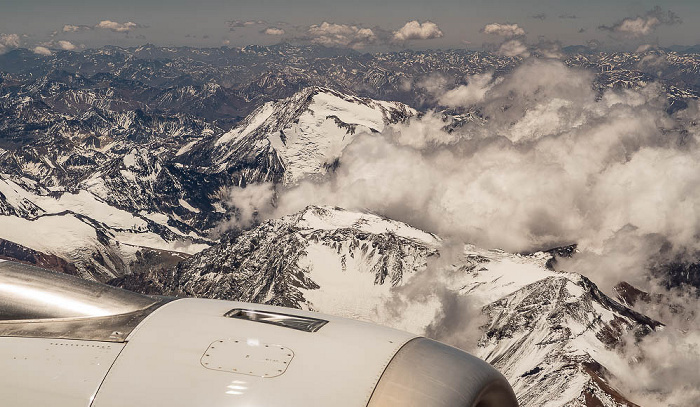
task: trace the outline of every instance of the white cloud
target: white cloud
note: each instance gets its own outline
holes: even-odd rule
[[[275,27],[269,27],[263,31],[264,34],[269,35],[284,35],[286,30]]]
[[[639,17],[634,19],[626,19],[620,22],[614,29],[614,31],[622,33],[629,34],[633,36],[640,36],[647,35],[653,31],[661,22],[655,17],[645,18]]]
[[[62,31],[66,33],[75,32],[77,32],[91,30],[93,27],[86,25],[64,25]]]
[[[103,20],[95,26],[95,28],[102,29],[106,29],[110,30],[114,32],[128,32],[136,28],[139,28],[143,26],[133,22],[129,22],[121,23],[113,21],[107,20]]]
[[[444,93],[438,98],[438,102],[442,105],[450,107],[469,106],[482,101],[485,97],[486,93],[493,85],[492,81],[493,77],[493,73],[487,73],[483,74],[477,74],[469,77],[467,85],[461,85]]]
[[[421,40],[431,39],[443,37],[443,33],[435,23],[428,21],[421,23],[416,20],[408,22],[401,28],[393,33],[393,37],[394,41],[405,41],[418,39]]]
[[[20,39],[19,35],[15,34],[0,34],[0,54],[4,53],[12,49],[16,48],[20,46]]]
[[[56,42],[58,46],[59,47],[64,50],[68,50],[69,51],[74,50],[77,48],[74,44],[69,41],[64,40],[60,40]]]
[[[38,46],[33,49],[33,51],[34,53],[45,56],[49,56],[52,55],[52,54],[51,50],[43,46]]]
[[[506,38],[510,38],[524,35],[525,31],[520,27],[516,24],[508,24],[492,23],[487,25],[481,30],[487,34],[501,36]]]
[[[252,184],[243,188],[235,186],[228,191],[227,204],[235,209],[234,217],[229,221],[219,226],[217,230],[222,231],[234,228],[248,228],[259,220],[267,217],[273,209],[272,202],[275,192],[273,183],[264,183],[260,184]]]
[[[654,8],[641,16],[625,18],[610,26],[600,26],[599,29],[609,31],[623,36],[632,38],[646,36],[654,32],[656,28],[662,25],[670,25],[679,24],[683,21],[676,14],[671,11],[663,11],[658,5]]]
[[[657,46],[656,46],[652,44],[641,44],[643,45],[639,45],[635,51],[635,53],[643,53],[647,51],[657,49]]]
[[[308,28],[308,33],[312,43],[330,47],[349,47],[355,49],[361,49],[376,42],[377,37],[371,29],[348,25],[324,22],[319,25],[313,25]]]
[[[497,53],[505,56],[512,57],[519,56],[526,57],[530,55],[528,51],[528,47],[521,41],[516,39],[506,41],[499,46]]]

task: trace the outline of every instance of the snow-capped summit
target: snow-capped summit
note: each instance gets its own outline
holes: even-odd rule
[[[309,87],[288,98],[273,102],[268,102],[254,111],[236,127],[216,140],[214,144],[213,163],[218,170],[223,170],[239,160],[241,156],[248,156],[263,151],[279,160],[284,170],[283,182],[294,183],[307,176],[324,172],[326,168],[333,165],[335,160],[339,158],[343,150],[358,134],[365,133],[381,132],[387,124],[401,121],[416,114],[415,110],[399,102],[380,101],[348,95],[331,89],[320,87]]]

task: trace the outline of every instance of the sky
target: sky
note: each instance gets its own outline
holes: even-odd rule
[[[134,46],[149,43],[166,46],[240,46],[252,44],[268,45],[280,42],[312,43],[371,51],[407,48],[461,48],[480,49],[487,44],[515,38],[536,42],[543,38],[566,45],[585,45],[593,42],[603,48],[614,49],[635,48],[642,44],[669,46],[700,44],[700,0],[647,1],[643,0],[592,0],[586,1],[560,0],[432,0],[325,0],[78,0],[0,0],[0,36],[0,50],[18,46],[72,49],[107,45]],[[484,30],[490,24],[499,24],[498,29]]]

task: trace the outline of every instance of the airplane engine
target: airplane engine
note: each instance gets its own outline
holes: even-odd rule
[[[418,406],[425,407],[517,407],[516,397],[506,379],[486,362],[450,346],[408,333],[364,322],[293,309],[229,301],[188,298],[155,298],[9,261],[0,261],[0,405],[11,407],[118,407],[159,406],[218,407],[319,406],[352,407]]]

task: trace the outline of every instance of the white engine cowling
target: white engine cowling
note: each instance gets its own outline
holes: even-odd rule
[[[190,406],[214,407],[233,406],[306,406],[371,407],[398,406],[443,407],[517,407],[515,396],[505,378],[485,362],[452,347],[408,333],[367,323],[300,310],[237,302],[188,298],[171,300],[153,298],[12,262],[0,262],[0,398],[4,405],[22,407],[48,405],[57,407]]]

